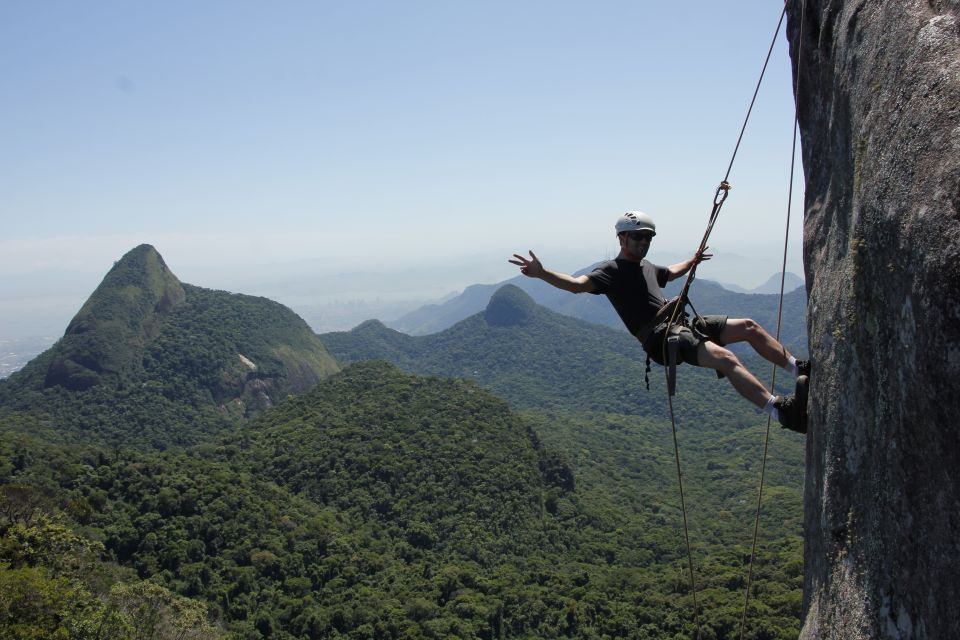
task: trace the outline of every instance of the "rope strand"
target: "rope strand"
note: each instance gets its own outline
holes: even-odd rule
[[[716,190],[708,224],[697,251],[698,256],[704,251],[721,209],[729,194],[731,187],[728,180],[748,123],[786,12],[786,3],[781,14],[738,138],[724,178]],[[680,496],[691,591],[693,602],[693,611],[697,640],[701,637],[696,585],[682,482],[682,475],[677,436],[675,414],[671,397],[668,391],[668,400],[674,446],[678,484]],[[667,363],[667,337],[683,310],[697,267],[696,261],[689,271],[681,293],[671,313],[664,336],[662,348],[663,362]],[[665,366],[665,375],[669,378],[669,371]]]
[[[752,547],[745,590],[743,613],[741,619],[740,639],[743,640],[745,632],[746,618],[752,585],[753,571],[756,555],[765,476],[765,469],[769,448],[770,431],[772,416],[768,415],[766,425],[758,491],[757,506],[754,527]],[[791,215],[791,206],[793,187],[793,175],[795,167],[796,141],[796,122],[795,120],[793,151],[790,169],[787,212],[787,231],[785,235],[783,260],[781,275],[780,296],[778,308],[776,336],[776,341],[780,342],[787,253],[787,244],[789,240],[789,227]],[[775,364],[772,371],[770,387],[772,393],[776,383],[777,368]]]
[[[786,216],[786,224],[781,274],[780,293],[777,320],[776,339],[779,344],[781,328],[790,225],[791,218],[798,132],[798,117],[796,102],[798,96],[802,45],[806,0],[802,2],[797,61],[797,75],[794,86],[795,107],[788,193]],[[744,640],[746,628],[746,619],[752,586],[754,562],[755,563],[765,477],[765,469],[769,448],[771,418],[768,414],[763,449],[751,554],[745,590],[743,611],[741,617],[740,640]],[[775,364],[771,376],[771,393],[775,387],[777,368]],[[786,13],[786,1],[784,11]]]
[[[754,105],[777,38],[784,18],[786,14],[786,1],[779,20],[764,63],[763,67],[752,98],[738,139],[724,178],[725,183],[728,179],[735,159]]]
[[[684,532],[684,538],[688,553],[687,554],[690,585],[693,602],[693,612],[697,639],[701,638],[701,629],[699,619],[699,611],[692,555],[690,543],[684,495],[676,427],[674,416],[672,401],[672,397],[668,394],[668,400],[670,407],[671,422],[674,446],[675,450],[675,457]]]

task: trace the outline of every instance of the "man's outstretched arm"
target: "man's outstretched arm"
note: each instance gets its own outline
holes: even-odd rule
[[[575,276],[549,270],[544,267],[531,249],[529,252],[530,258],[526,258],[518,254],[514,254],[515,259],[507,260],[511,263],[520,266],[520,272],[529,277],[540,279],[557,288],[574,293],[594,292],[596,288],[592,280],[587,275]]]

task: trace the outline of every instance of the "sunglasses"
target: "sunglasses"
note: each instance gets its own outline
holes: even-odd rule
[[[655,234],[648,232],[629,232],[625,235],[627,235],[628,239],[635,241],[648,240],[652,240]]]

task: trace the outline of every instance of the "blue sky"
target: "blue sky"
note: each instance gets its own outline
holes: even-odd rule
[[[477,282],[494,282],[514,275],[506,255],[533,247],[548,265],[569,272],[615,253],[612,222],[623,209],[643,209],[655,217],[660,233],[650,258],[667,262],[694,250],[703,231],[715,187],[723,176],[782,5],[775,0],[716,3],[513,1],[299,2],[9,2],[0,5],[0,300],[0,332],[42,312],[62,327],[114,261],[138,243],[151,242],[185,282],[274,297],[295,306],[316,301],[432,297]],[[700,270],[701,277],[755,286],[780,268],[793,111],[785,38],[782,33],[730,182],[735,186],[712,238],[718,256]],[[789,270],[800,272],[800,208],[795,204]]]

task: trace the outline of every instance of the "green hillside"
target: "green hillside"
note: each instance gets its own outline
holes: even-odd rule
[[[441,332],[425,336],[409,336],[387,328],[377,321],[368,321],[350,331],[321,334],[321,340],[341,363],[381,358],[416,373],[475,379],[498,395],[521,407],[560,408],[584,408],[622,413],[647,413],[647,404],[659,401],[659,396],[638,392],[638,381],[642,384],[644,368],[636,340],[624,332],[589,324],[557,314],[537,305],[524,293],[514,286],[504,286],[492,297],[486,311],[472,316]]]
[[[295,314],[274,302],[176,283],[184,297],[171,306],[156,291],[177,289],[148,248],[120,262],[86,305],[63,341],[0,386],[0,586],[0,637],[103,637],[206,638],[636,638],[693,637],[693,611],[662,369],[653,369],[650,393],[643,390],[642,350],[626,333],[563,316],[538,306],[521,290],[506,286],[490,299],[486,310],[436,335],[412,338],[370,321],[350,332],[322,336],[332,353],[356,364],[322,378],[332,358]],[[675,400],[703,638],[738,638],[764,431],[764,419],[709,372],[684,366]],[[746,637],[787,639],[799,634],[803,439],[775,428],[768,460],[760,541]],[[83,338],[105,326],[125,340],[121,346]],[[65,383],[50,370],[77,372],[92,384]]]
[[[595,500],[604,501],[618,494],[621,506],[643,504],[634,508],[652,513],[653,506],[676,500],[676,479],[664,369],[654,364],[650,376],[650,391],[644,386],[644,351],[629,334],[559,315],[535,304],[524,292],[506,285],[492,297],[487,309],[438,334],[414,337],[391,330],[372,320],[351,331],[321,335],[331,352],[343,362],[383,359],[409,371],[431,375],[470,378],[504,398],[536,424],[540,438],[565,454],[574,466],[581,490],[596,487]],[[681,447],[690,464],[684,470],[697,478],[687,489],[700,495],[695,503],[714,510],[704,521],[723,528],[730,541],[743,538],[733,523],[756,507],[743,497],[754,491],[766,416],[742,399],[726,380],[718,380],[712,371],[685,365],[678,367],[677,394],[673,400]],[[773,424],[776,439],[767,480],[785,500],[784,528],[777,528],[777,535],[797,532],[799,524],[804,439]],[[750,366],[763,379],[770,376],[770,365],[749,357]],[[778,378],[785,387],[793,380],[781,371]],[[726,513],[727,521],[718,523],[715,513]]]
[[[216,627],[236,638],[657,638],[693,635],[692,611],[675,500],[663,495],[631,495],[631,474],[664,475],[658,482],[669,485],[670,452],[663,443],[662,425],[610,415],[602,425],[540,414],[540,423],[516,415],[505,403],[468,382],[406,375],[381,362],[350,367],[255,419],[221,441],[183,451],[147,452],[45,444],[11,432],[17,426],[0,417],[0,581],[22,586],[27,568],[54,582],[58,574],[41,563],[24,559],[10,518],[12,487],[28,487],[40,509],[62,519],[78,537],[103,545],[105,559],[137,573],[102,578],[100,590],[131,589],[142,579],[205,607]],[[747,538],[732,543],[728,526],[697,525],[695,551],[705,638],[735,638],[741,603]],[[778,532],[762,541],[749,638],[795,638],[799,608],[799,538]],[[559,441],[590,427],[593,435],[574,436],[604,452],[575,451],[586,488],[573,481],[566,457],[538,441],[546,419]],[[699,442],[732,467],[709,472],[722,477],[751,462],[728,454],[729,439]],[[606,482],[590,464],[608,465],[621,454],[622,471]],[[714,521],[736,519],[744,509],[731,514],[715,513]]]
[[[178,282],[153,247],[141,244],[117,262],[70,323],[63,338],[8,379],[0,380],[0,411],[12,411],[21,416],[24,424],[76,442],[155,448],[189,444],[227,427],[234,418],[252,416],[293,393],[303,392],[338,366],[303,320],[287,308],[267,299],[210,290]]]
[[[576,511],[574,503],[588,506],[590,522],[604,531],[619,531],[615,544],[596,544],[597,554],[587,558],[593,563],[602,552],[611,564],[670,566],[664,557],[645,551],[652,540],[667,533],[676,545],[682,541],[680,509],[663,369],[654,364],[648,393],[644,388],[643,352],[637,342],[626,333],[562,316],[539,306],[518,289],[508,286],[495,293],[486,310],[434,335],[409,337],[371,320],[349,332],[323,334],[323,341],[342,362],[383,357],[415,373],[470,377],[520,408],[546,443],[563,453],[573,468],[577,483],[576,501],[558,500],[560,510]],[[743,582],[753,528],[766,418],[711,372],[685,365],[679,369],[678,395],[674,398],[694,554],[708,584],[725,575],[725,590]],[[783,580],[768,592],[767,617],[786,606],[798,621],[804,439],[773,425],[766,471],[761,542],[766,548],[760,563]],[[770,376],[770,365],[754,357],[744,358],[762,379]],[[720,600],[734,608],[729,591]],[[728,607],[724,616],[739,619]],[[791,383],[781,371],[779,380]]]
[[[635,338],[625,332],[574,319],[543,308],[517,287],[506,285],[492,296],[485,311],[474,315],[441,332],[424,336],[411,336],[392,330],[377,321],[367,321],[350,331],[321,334],[320,338],[340,363],[381,358],[416,373],[474,379],[517,407],[666,416],[663,369],[653,363],[650,375],[650,393],[645,390],[645,354]],[[727,382],[717,381],[713,372],[684,365],[680,367],[679,390],[683,406],[695,412],[697,423],[713,419],[732,419],[742,413],[741,401]],[[759,363],[752,355],[743,356],[761,379],[769,374],[769,365]]]
[[[383,362],[355,365],[307,394],[283,404],[243,430],[239,439],[251,438],[260,447],[243,446],[250,454],[247,462],[268,478],[322,504],[335,505],[408,540],[412,547],[452,551],[451,542],[472,540],[469,557],[488,565],[507,545],[511,548],[532,548],[545,542],[538,532],[540,525],[524,532],[524,527],[541,520],[544,488],[540,471],[549,461],[530,427],[516,418],[506,403],[460,380],[412,378]],[[560,464],[549,476],[553,483],[572,491],[572,474]],[[358,485],[363,486],[371,502],[359,506],[350,492]]]

